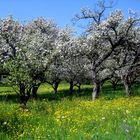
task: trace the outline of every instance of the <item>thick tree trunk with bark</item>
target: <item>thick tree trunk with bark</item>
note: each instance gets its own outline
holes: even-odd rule
[[[26,106],[28,99],[29,101],[30,95],[30,91],[27,91],[27,93],[26,93],[26,89],[24,84],[20,83],[19,85],[20,91],[20,99],[21,105],[22,103],[25,107]]]
[[[32,96],[33,98],[37,98],[37,91],[40,85],[40,83],[38,84],[33,84],[32,87]]]
[[[93,86],[92,98],[93,102],[95,99],[99,97],[100,91],[100,83],[97,77],[96,67],[95,66],[93,62],[92,67],[92,72]]]
[[[98,82],[96,82],[95,81],[93,90],[92,95],[92,100],[94,100],[98,98],[100,93],[100,83]]]
[[[122,75],[122,78],[125,89],[127,96],[131,96],[132,95],[131,86],[131,80],[129,76],[128,75],[124,75],[123,77]]]
[[[20,94],[20,100],[21,104],[24,104],[25,98],[25,86],[21,83],[19,84]]]
[[[73,95],[73,91],[74,85],[73,81],[70,81],[70,82],[69,95],[72,96]]]
[[[55,95],[56,93],[57,95],[58,89],[57,91],[59,84],[59,82],[54,82],[53,87]]]

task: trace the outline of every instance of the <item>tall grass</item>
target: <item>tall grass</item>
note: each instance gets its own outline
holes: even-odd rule
[[[122,86],[120,85],[116,91],[112,91],[110,85],[106,85],[103,89],[101,96],[102,97],[93,103],[90,99],[90,95],[92,91],[92,86],[88,86],[86,85],[82,86],[82,90],[80,95],[75,87],[74,99],[70,100],[66,95],[66,92],[68,92],[68,84],[60,84],[58,96],[54,94],[50,86],[42,85],[38,92],[39,96],[38,100],[30,100],[27,105],[27,108],[22,109],[16,100],[13,101],[8,98],[4,99],[4,93],[0,96],[3,96],[3,100],[0,101],[0,140],[140,140],[140,98],[138,95],[134,97],[129,98],[125,97],[124,91]],[[139,89],[137,86],[133,88],[134,93],[136,90],[139,95]],[[13,92],[14,98],[16,97]]]

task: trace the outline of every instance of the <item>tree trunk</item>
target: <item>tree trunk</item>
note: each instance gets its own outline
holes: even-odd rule
[[[123,82],[127,96],[131,96],[132,95],[131,88],[131,81],[129,76],[127,75],[126,75],[122,77]]]
[[[32,89],[32,96],[33,98],[37,98],[37,91],[40,85],[40,83],[38,84],[33,84]]]
[[[30,97],[31,91],[31,85],[28,89],[27,87],[28,86],[23,83],[19,82],[20,98],[20,102],[25,108],[26,106],[26,105]]]
[[[28,100],[27,95],[26,97],[25,85],[21,83],[19,84],[20,92],[20,103],[24,105],[25,107]]]
[[[99,96],[100,90],[100,86],[99,82],[96,82],[95,81],[93,90],[92,95],[92,100],[94,100],[98,98]]]
[[[69,95],[72,96],[73,94],[73,88],[74,86],[73,81],[70,81],[70,82]]]
[[[53,87],[55,94],[57,94],[58,90],[57,91],[59,84],[59,82],[54,82]]]
[[[31,86],[26,92],[27,97],[30,98],[31,92]]]
[[[98,79],[97,80],[97,75],[96,68],[93,62],[92,67],[92,72],[93,86],[92,98],[93,102],[95,99],[99,97],[100,89],[100,83]]]

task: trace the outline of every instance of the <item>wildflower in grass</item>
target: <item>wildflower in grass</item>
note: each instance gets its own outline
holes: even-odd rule
[[[104,133],[108,135],[110,133],[107,131]]]
[[[8,122],[4,122],[3,125],[6,125],[7,123]]]
[[[26,109],[23,111],[27,112],[30,110]]]
[[[123,122],[126,122],[126,119],[124,119]]]
[[[61,116],[62,119],[66,118],[66,116]]]
[[[132,129],[132,127],[127,124],[123,124],[122,127],[126,133],[129,133]]]
[[[105,120],[105,117],[102,117],[102,120]]]
[[[129,133],[130,132],[129,129],[125,129],[125,132]]]
[[[126,114],[129,114],[131,112],[128,110],[126,110]]]

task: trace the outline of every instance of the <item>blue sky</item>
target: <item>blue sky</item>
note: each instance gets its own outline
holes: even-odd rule
[[[13,15],[13,17],[22,22],[27,21],[29,21],[40,16],[42,16],[46,18],[50,18],[56,21],[57,24],[63,27],[63,26],[67,24],[71,24],[71,20],[75,14],[79,12],[82,7],[86,7],[87,6],[93,8],[95,4],[96,0],[0,0],[0,18],[3,18],[9,15]],[[136,10],[140,15],[140,0],[115,0],[116,2],[114,9],[121,9],[125,12],[129,11],[127,10],[130,9]],[[108,1],[110,0],[105,0]]]

